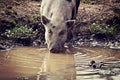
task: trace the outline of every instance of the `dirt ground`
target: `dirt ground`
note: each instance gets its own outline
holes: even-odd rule
[[[6,9],[10,9],[14,10],[17,14],[17,16],[22,16],[27,15],[31,16],[37,13],[39,14],[40,10],[40,2],[36,1],[28,1],[30,0],[22,1],[11,0],[7,1],[9,0],[4,0],[4,1],[0,3],[0,18],[8,18],[12,15],[6,15]],[[81,3],[79,8],[78,15],[77,19],[83,22],[85,21],[94,20],[100,19],[101,20],[108,18],[109,16],[113,16],[114,14],[114,12],[110,9],[112,8],[111,3],[105,4],[92,4],[94,5],[90,4],[87,4]]]
[[[27,1],[22,0],[24,1],[11,0],[7,1],[9,0],[4,0],[4,1],[0,3],[0,19],[4,19],[12,21],[12,20],[16,18],[28,16],[32,16],[36,14],[39,14],[40,12],[40,2],[36,1],[32,1],[26,0]]]

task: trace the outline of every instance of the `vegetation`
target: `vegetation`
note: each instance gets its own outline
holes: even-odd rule
[[[14,10],[10,9],[6,9],[5,12],[7,15],[16,14],[17,16],[17,12]]]
[[[111,27],[109,25],[105,24],[99,24],[93,23],[91,26],[90,31],[95,34],[102,34],[115,35],[117,31],[116,27],[115,26]]]
[[[28,27],[27,28],[27,24],[26,26],[20,26],[14,27],[14,28],[10,30],[6,30],[6,31],[3,35],[7,36],[9,38],[14,39],[18,38],[25,39],[27,38],[32,39],[37,35],[38,31],[39,30],[33,31],[33,29]]]
[[[1,3],[3,0],[0,0]]]
[[[80,0],[84,3],[89,4],[94,3],[100,0]]]

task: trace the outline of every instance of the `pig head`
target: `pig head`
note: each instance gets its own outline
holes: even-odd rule
[[[67,39],[69,34],[67,34],[71,32],[70,31],[72,28],[75,22],[74,18],[75,19],[74,15],[75,17],[76,15],[76,0],[42,0],[41,9],[41,21],[43,24],[45,28],[45,38],[48,48],[49,49],[51,53],[57,53],[64,52],[65,50],[64,45]]]

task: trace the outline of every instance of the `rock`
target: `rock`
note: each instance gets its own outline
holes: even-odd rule
[[[0,44],[0,51],[7,51],[11,50],[14,46],[13,45],[11,46],[4,46]]]
[[[6,46],[5,48],[4,46],[0,44],[0,50],[6,50]]]
[[[12,6],[7,6],[7,9],[12,9]]]

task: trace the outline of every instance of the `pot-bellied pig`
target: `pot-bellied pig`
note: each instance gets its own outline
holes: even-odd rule
[[[49,49],[51,53],[57,53],[65,51],[64,44],[66,41],[66,40],[71,38],[72,37],[68,35],[70,34],[70,30],[71,30],[73,25],[74,25],[75,20],[79,5],[80,1],[81,0],[42,0],[40,11],[41,13],[41,21],[45,28],[45,37],[48,48]]]

